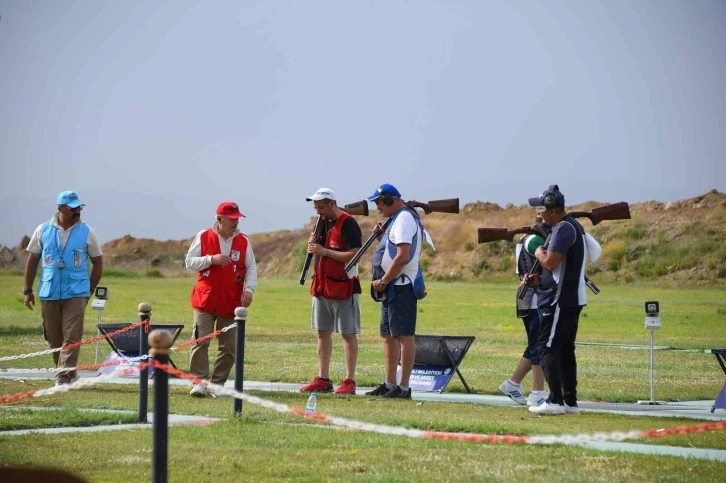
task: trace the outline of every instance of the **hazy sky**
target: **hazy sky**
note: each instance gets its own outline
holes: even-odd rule
[[[478,200],[522,204],[552,183],[559,183],[569,205],[589,200],[637,202],[652,199],[664,201],[699,195],[710,189],[726,190],[726,56],[726,4],[721,0],[493,1],[211,1],[66,1],[0,0],[0,159],[2,163],[0,243],[13,245],[54,213],[57,192],[75,189],[87,205],[82,217],[97,230],[103,242],[128,234],[165,240],[187,238],[211,224],[218,202],[236,200],[247,217],[240,226],[249,233],[301,227],[315,213],[304,198],[323,185],[337,190],[344,203],[362,199],[385,181],[395,184],[406,199],[427,200],[459,196],[462,204]]]

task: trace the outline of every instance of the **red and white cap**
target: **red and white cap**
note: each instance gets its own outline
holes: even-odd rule
[[[235,202],[227,201],[228,202],[223,202],[218,206],[216,211],[216,215],[220,216],[224,216],[231,219],[236,219],[244,216],[239,210],[238,206]]]

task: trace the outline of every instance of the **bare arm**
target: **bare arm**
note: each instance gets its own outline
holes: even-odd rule
[[[98,256],[96,257],[90,257],[92,268],[90,276],[90,290],[92,296],[101,279],[103,268],[103,256]]]
[[[563,254],[556,252],[549,251],[539,246],[535,252],[535,256],[540,263],[541,266],[551,272],[557,268],[561,262]]]
[[[37,272],[38,265],[40,260],[40,254],[38,253],[29,252],[25,267],[24,276],[24,289],[32,289]],[[32,311],[35,304],[34,294],[31,291],[31,293],[24,295],[24,305]]]
[[[40,260],[40,254],[38,253],[29,252],[25,267],[24,276],[24,289],[32,289],[37,272],[38,265]]]

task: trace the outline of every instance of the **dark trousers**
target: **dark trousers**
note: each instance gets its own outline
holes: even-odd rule
[[[564,402],[570,406],[577,406],[577,366],[575,354],[575,341],[577,333],[581,306],[569,307],[561,307],[557,305],[541,308],[542,314],[540,333],[537,346],[541,360],[541,366],[550,391],[548,402],[560,405]]]

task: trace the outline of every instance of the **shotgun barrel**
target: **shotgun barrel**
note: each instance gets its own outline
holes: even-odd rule
[[[299,280],[300,285],[304,285],[305,283],[306,277],[313,257],[313,253],[307,253],[301,273]],[[315,238],[319,240],[321,230],[323,223],[323,217],[319,215],[316,221],[313,232],[315,234]]]

